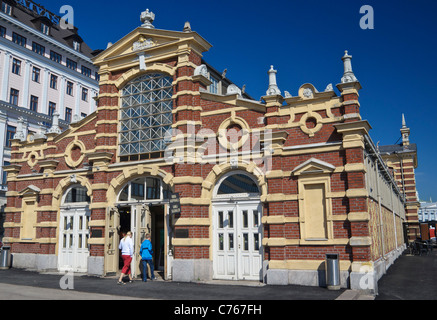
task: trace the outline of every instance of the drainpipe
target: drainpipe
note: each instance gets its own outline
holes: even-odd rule
[[[376,159],[375,164],[376,162],[375,169],[377,181],[377,194],[379,211],[380,225],[380,239],[382,246],[382,259],[385,260],[385,242],[383,228],[382,209],[381,201],[380,186],[380,176],[378,170],[378,159]]]
[[[396,220],[396,216],[394,207],[393,194],[394,193],[392,187],[391,190],[391,203],[393,215],[394,233],[394,248],[397,249],[398,249],[397,240],[397,231]]]

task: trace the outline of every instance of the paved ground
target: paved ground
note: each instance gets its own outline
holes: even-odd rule
[[[91,277],[76,274],[72,277],[54,273],[40,273],[16,269],[0,270],[0,300],[131,300],[138,299],[172,301],[174,306],[177,301],[226,301],[236,303],[240,301],[258,302],[271,300],[285,302],[292,300],[373,300],[374,297],[361,295],[357,292],[349,290],[331,291],[324,288],[293,286],[268,286],[254,282],[244,284],[231,282],[195,283],[180,283],[168,281],[157,281],[144,283],[138,280],[133,283],[121,286],[116,284],[116,279]],[[412,256],[405,254],[399,258],[379,282],[379,294],[375,300],[437,300],[437,249],[428,255],[422,256]]]
[[[392,265],[384,276],[379,280],[379,291],[376,300],[437,300],[437,248],[435,248],[429,255],[413,256],[406,254],[402,256]]]
[[[82,276],[76,276],[68,278],[58,274],[43,274],[15,269],[0,270],[0,298],[5,297],[6,288],[2,284],[13,285],[17,293],[17,297],[24,297],[29,293],[30,299],[33,295],[29,288],[37,288],[35,292],[48,293],[47,299],[63,299],[68,295],[74,298],[82,299],[81,295],[90,294],[105,295],[106,300],[110,296],[117,297],[165,300],[224,300],[228,301],[239,300],[263,301],[268,300],[335,300],[346,290],[330,291],[325,288],[292,286],[266,286],[258,283],[232,284],[225,282],[217,282],[217,284],[205,283],[180,283],[168,281],[149,281],[145,283],[139,280],[121,286],[116,284],[116,279],[101,278]],[[75,290],[61,290],[61,284],[64,288],[70,286]],[[56,296],[56,291],[51,290],[56,290],[63,293]],[[42,289],[50,289],[50,291],[42,291]],[[103,297],[96,296],[96,300]],[[40,294],[42,300],[45,296]]]

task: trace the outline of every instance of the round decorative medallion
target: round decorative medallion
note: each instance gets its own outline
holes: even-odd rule
[[[219,135],[218,139],[221,146],[229,150],[236,151],[242,147],[246,143],[249,138],[249,134],[250,130],[249,126],[245,120],[239,117],[233,117],[229,118],[222,123],[219,128]]]
[[[64,157],[67,165],[72,168],[77,168],[82,162],[85,156],[86,147],[85,146],[81,141],[77,140],[75,140],[70,143],[67,147],[64,154]]]
[[[300,124],[301,130],[310,137],[313,137],[316,133],[320,131],[323,126],[322,121],[323,120],[321,116],[321,115],[316,112],[308,112],[301,117]]]

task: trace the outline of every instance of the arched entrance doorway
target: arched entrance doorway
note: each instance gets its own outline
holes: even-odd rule
[[[89,224],[91,212],[89,208],[90,198],[87,194],[87,189],[80,185],[73,185],[67,189],[62,198],[60,210],[60,229],[58,263],[58,269],[61,271],[87,272],[89,252],[88,246],[89,232]]]
[[[134,247],[135,254],[131,265],[133,277],[138,277],[142,271],[139,250],[142,243],[145,239],[146,234],[151,234],[153,250],[153,259],[156,272],[162,271],[161,276],[168,279],[170,272],[170,262],[167,255],[169,250],[167,250],[170,239],[170,235],[168,211],[168,201],[170,192],[170,188],[161,179],[153,177],[138,177],[125,185],[118,194],[116,206],[118,219],[115,223],[116,232],[114,242],[118,247],[118,243],[124,233],[130,231],[133,233]],[[118,250],[115,250],[116,254],[112,257],[106,257],[113,260],[117,265],[117,269],[121,271],[122,265]]]
[[[213,207],[213,259],[214,279],[241,280],[262,280],[262,227],[261,223],[262,215],[262,208],[260,200],[260,189],[254,178],[242,171],[233,171],[223,176],[218,182],[214,190]]]

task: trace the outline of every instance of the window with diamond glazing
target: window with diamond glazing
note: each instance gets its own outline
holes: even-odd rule
[[[165,135],[167,131],[171,130],[173,118],[172,114],[173,104],[172,98],[173,92],[172,77],[161,74],[146,74],[129,82],[122,91],[121,104],[121,127],[119,144],[120,146],[120,157],[122,161],[145,159],[153,157],[160,157],[166,148]]]

